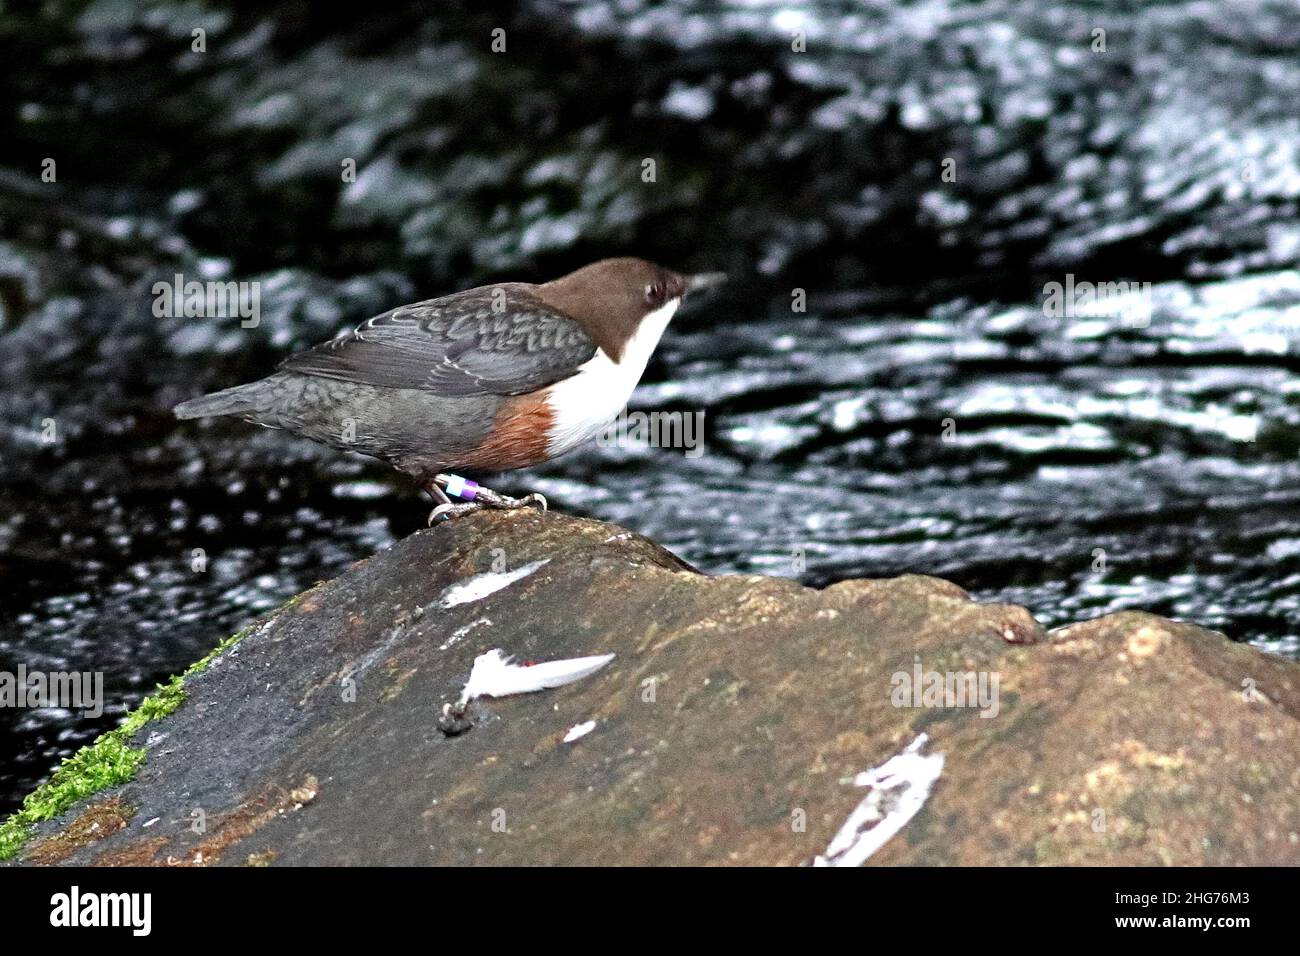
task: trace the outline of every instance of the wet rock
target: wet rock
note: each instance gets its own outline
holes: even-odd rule
[[[182,399],[266,374],[282,356],[397,304],[498,278],[545,279],[598,256],[631,253],[734,274],[733,295],[669,334],[636,401],[662,410],[709,410],[708,455],[695,462],[634,448],[560,462],[541,475],[554,499],[639,528],[713,570],[764,571],[806,553],[805,583],[917,569],[953,578],[980,594],[1027,603],[1051,623],[1136,605],[1199,621],[1291,656],[1300,654],[1296,280],[1300,184],[1294,104],[1300,88],[1295,17],[1284,1],[1103,5],[1084,1],[848,5],[826,0],[797,5],[540,2],[510,6],[375,0],[361,19],[302,18],[299,3],[212,3],[165,13],[149,1],[51,2],[11,14],[0,34],[0,90],[0,516],[0,664],[63,657],[65,667],[105,666],[114,697],[127,703],[208,644],[208,625],[229,629],[413,527],[399,491],[365,509],[320,481],[364,480],[359,465],[229,423],[178,428],[168,409]],[[19,759],[0,766],[0,809],[101,726],[0,713],[0,736]],[[1041,289],[1066,275],[1151,280],[1155,309],[1146,328],[1106,315],[1065,320],[1044,315]],[[188,279],[259,284],[261,319],[155,317],[153,284]],[[198,547],[228,574],[187,572]],[[778,480],[804,489],[798,502],[771,492]],[[809,313],[791,313],[793,288],[808,292]],[[491,52],[493,28],[508,31],[508,53]],[[953,443],[939,438],[946,419],[961,420]],[[207,30],[207,53],[191,49],[194,28]]]
[[[892,864],[1296,864],[1300,857],[1300,667],[1199,628],[1136,612],[1114,615],[1045,633],[1023,607],[975,603],[951,583],[924,577],[844,581],[820,591],[761,576],[704,576],[648,540],[606,524],[548,514],[479,514],[414,534],[277,612],[187,682],[185,703],[137,735],[148,755],[134,780],[39,826],[26,862],[169,864],[797,864],[849,862]],[[476,657],[495,647],[528,663],[614,652],[612,663],[576,684],[524,696],[477,701],[470,730],[452,738],[436,728],[442,705],[457,698]],[[970,674],[982,693],[970,707],[926,698],[933,674]],[[91,828],[107,806],[112,825]]]

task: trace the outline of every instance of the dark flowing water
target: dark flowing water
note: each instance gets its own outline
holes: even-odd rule
[[[288,3],[169,8],[128,2],[55,4],[0,15],[0,359],[0,670],[102,670],[109,709],[98,721],[60,710],[0,710],[0,810],[11,807],[64,756],[112,724],[148,690],[256,615],[423,524],[428,503],[382,466],[234,422],[179,427],[167,411],[175,401],[266,373],[280,357],[393,305],[500,278],[546,278],[603,255],[637,253],[683,269],[726,268],[736,279],[727,293],[681,316],[657,353],[633,408],[705,413],[705,453],[641,447],[594,448],[498,484],[544,491],[557,509],[613,520],[654,538],[705,570],[788,574],[810,583],[912,572],[943,575],[985,598],[1022,602],[1048,625],[1134,607],[1204,624],[1274,652],[1300,658],[1300,18],[1292,4],[935,3],[532,3],[369,4],[362,23]],[[259,282],[262,320],[155,318],[151,284],[176,274]],[[1068,280],[1151,282],[1149,294],[1051,315],[1043,286]],[[505,28],[507,51],[492,54],[490,32]],[[206,53],[191,50],[194,27],[206,28]],[[41,181],[45,159],[56,159],[56,182]]]

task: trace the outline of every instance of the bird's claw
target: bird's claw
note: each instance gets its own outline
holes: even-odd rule
[[[502,510],[512,510],[536,505],[542,514],[548,510],[548,501],[541,493],[530,493],[521,498],[515,498],[495,493],[485,489],[480,489],[480,495],[476,500],[457,503],[447,502],[439,505],[433,509],[429,516],[428,522],[430,526],[438,522],[486,508]]]
[[[493,492],[484,493],[487,489],[481,489],[479,499],[488,507],[504,510],[515,510],[536,505],[540,512],[544,513],[549,509],[547,500],[541,493],[530,493],[520,498],[516,498]]]
[[[448,520],[454,517],[480,510],[485,506],[481,502],[441,503],[430,512],[427,525],[431,526],[437,522]]]

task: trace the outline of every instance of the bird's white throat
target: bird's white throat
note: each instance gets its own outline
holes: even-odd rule
[[[547,452],[553,457],[562,454],[597,435],[627,404],[666,328],[680,304],[681,299],[673,299],[645,316],[636,332],[626,343],[619,361],[614,361],[602,348],[571,377],[552,386],[547,401],[555,414]]]

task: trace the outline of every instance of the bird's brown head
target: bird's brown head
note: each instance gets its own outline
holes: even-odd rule
[[[720,275],[685,276],[640,258],[627,257],[601,260],[537,287],[537,294],[545,301],[578,321],[604,351],[617,361],[624,344],[637,330],[646,316],[682,299],[690,292],[722,281]]]

